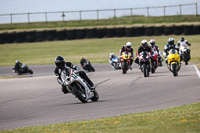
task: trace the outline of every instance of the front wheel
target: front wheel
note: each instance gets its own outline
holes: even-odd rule
[[[144,77],[148,77],[149,75],[149,69],[147,64],[143,64],[143,66],[144,72],[143,70],[144,74]]]
[[[86,96],[84,88],[80,87],[82,86],[75,85],[74,87],[73,85],[73,91],[76,97],[83,103],[87,103]]]
[[[122,68],[123,72],[122,70],[123,74],[126,74],[128,65],[126,61],[124,61],[122,65]]]
[[[175,76],[179,75],[178,74],[177,64],[172,64],[173,71],[173,75]]]
[[[95,89],[93,92],[94,93],[94,97],[90,99],[94,102],[97,101],[98,101],[99,97],[99,95]]]

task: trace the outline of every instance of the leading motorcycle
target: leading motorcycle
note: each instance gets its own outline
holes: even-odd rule
[[[140,53],[139,56],[139,63],[141,70],[144,74],[144,77],[148,77],[149,75],[150,70],[151,66],[150,63],[151,65],[150,60],[150,53],[146,52],[148,51],[144,51]]]
[[[69,93],[71,93],[76,97],[83,103],[87,103],[89,101],[87,100],[98,101],[99,97],[99,96],[96,90],[92,90],[90,89],[90,85],[84,80],[80,77],[76,71],[76,70],[69,68],[71,69],[66,69],[61,72],[61,78],[64,83],[64,86],[66,86],[66,90],[67,89]],[[70,74],[68,75],[66,75],[66,71],[70,71]]]
[[[129,68],[130,68],[130,65],[131,53],[126,51],[124,52],[122,52],[122,54],[120,58],[122,58],[120,60],[122,72],[124,74],[126,74]]]
[[[178,75],[178,71],[179,71],[181,67],[181,62],[180,64],[181,60],[180,62],[180,57],[177,50],[173,48],[173,50],[172,48],[169,52],[169,55],[167,57],[168,62],[168,66],[169,70],[173,73],[174,76],[177,76]]]

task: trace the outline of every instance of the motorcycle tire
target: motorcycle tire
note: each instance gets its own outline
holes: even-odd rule
[[[127,62],[123,62],[122,67],[123,65],[122,69],[123,67],[122,73],[125,74],[126,74],[128,65]]]
[[[97,101],[98,101],[99,97],[99,95],[95,89],[93,92],[94,93],[94,97],[90,99],[94,102]]]
[[[30,72],[28,73],[33,74],[33,71],[31,70],[28,71]]]
[[[79,87],[81,86],[75,85],[77,86],[73,86],[72,90],[73,88],[73,92],[78,99],[83,103],[87,103],[86,97],[82,95],[81,89],[83,89]],[[84,93],[84,95],[85,95],[85,94]]]
[[[155,60],[152,64],[151,72],[154,73],[155,73],[155,64],[156,66],[155,62]]]
[[[187,54],[184,54],[184,59],[185,65],[188,65],[188,59]]]
[[[148,64],[143,64],[143,67],[144,71],[143,71],[144,73],[144,77],[149,77],[149,71],[147,65]]]
[[[173,75],[176,76],[178,75],[177,64],[172,64],[173,71]]]

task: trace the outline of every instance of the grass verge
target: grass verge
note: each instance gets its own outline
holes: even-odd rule
[[[54,64],[55,56],[61,55],[65,57],[66,61],[69,61],[75,64],[79,63],[82,56],[88,59],[93,63],[108,63],[108,58],[110,53],[114,53],[114,54],[118,55],[119,49],[128,41],[132,42],[134,51],[134,53],[136,52],[140,43],[143,38],[149,40],[153,38],[155,39],[161,51],[163,51],[165,45],[169,37],[173,37],[176,43],[181,36],[170,35],[172,36],[154,36],[148,37],[150,36],[134,37],[113,38],[93,39],[71,40],[59,41],[47,42],[25,43],[19,44],[17,43],[0,45],[0,66],[11,66],[15,64],[15,60],[19,60],[24,63],[28,65],[35,65]],[[191,35],[189,36],[183,36],[193,45],[190,47],[191,51],[191,62],[195,63],[200,64],[200,35]]]
[[[163,133],[176,132],[180,133],[185,132],[200,132],[200,103],[194,103],[194,104],[177,107],[173,107],[169,109],[164,109],[148,112],[143,113],[129,114],[115,117],[111,117],[103,119],[92,120],[86,121],[73,122],[69,122],[57,124],[48,125],[32,127],[24,127],[11,130],[7,130],[1,131],[0,132],[5,133],[11,133],[27,132],[31,133],[40,132],[61,132],[59,133],[75,132],[90,133],[88,132],[94,133],[94,132],[98,133],[102,133],[107,132],[105,133],[122,132],[127,133],[131,132],[140,133],[150,133],[161,132]]]

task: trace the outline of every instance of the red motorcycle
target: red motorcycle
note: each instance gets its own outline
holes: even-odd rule
[[[150,53],[146,52],[148,51],[144,51],[140,53],[139,56],[139,63],[141,70],[144,74],[144,77],[148,77],[149,76],[150,68],[151,68],[150,63]]]
[[[153,52],[152,58],[153,56],[153,58],[151,72],[154,73],[155,73],[155,71],[158,66],[158,56],[157,52]]]

